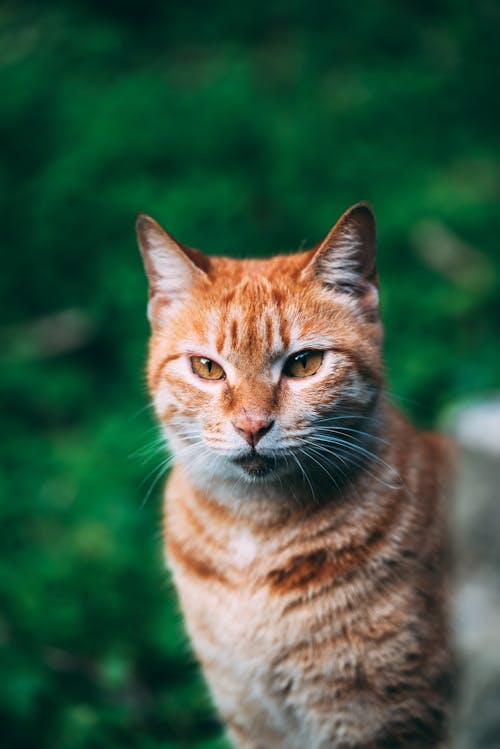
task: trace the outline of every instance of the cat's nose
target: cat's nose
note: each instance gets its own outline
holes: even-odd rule
[[[232,424],[235,429],[246,441],[253,449],[260,440],[272,427],[275,420],[268,417],[259,416],[255,416],[245,413],[232,420]]]

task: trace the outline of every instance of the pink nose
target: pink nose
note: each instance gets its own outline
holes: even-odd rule
[[[247,413],[246,412],[232,421],[233,426],[238,433],[242,436],[251,447],[255,447],[262,437],[272,428],[274,421],[268,417],[256,416]]]

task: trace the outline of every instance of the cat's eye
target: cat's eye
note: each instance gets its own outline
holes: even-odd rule
[[[289,377],[300,378],[306,377],[315,374],[321,365],[323,358],[323,351],[317,350],[305,350],[293,355],[289,357],[285,363],[283,371],[285,375]]]
[[[199,356],[192,356],[190,358],[192,370],[196,375],[203,379],[210,380],[220,380],[225,379],[225,373],[223,368],[219,364],[208,358]]]

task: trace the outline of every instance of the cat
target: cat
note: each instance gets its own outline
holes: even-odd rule
[[[450,450],[444,437],[416,431],[384,396],[374,214],[367,203],[357,203],[340,218],[325,239],[311,250],[264,260],[209,257],[176,241],[148,216],[140,213],[136,229],[149,283],[149,317],[152,329],[147,370],[149,390],[175,462],[166,488],[165,533],[167,555],[189,635],[232,743],[240,749],[431,749],[445,746],[453,678],[447,623],[447,490],[450,472]]]

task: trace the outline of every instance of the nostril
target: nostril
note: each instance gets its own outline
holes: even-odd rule
[[[269,432],[272,427],[274,423],[273,419],[266,424],[262,426],[258,429],[257,430],[255,434],[257,439],[256,438],[256,442],[262,438],[265,434]]]

